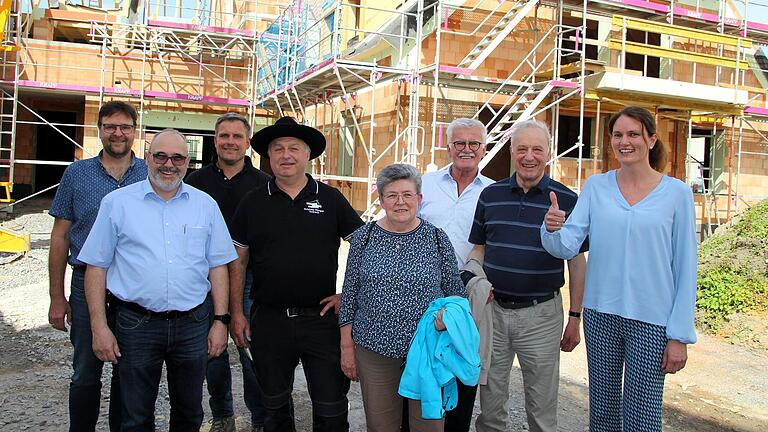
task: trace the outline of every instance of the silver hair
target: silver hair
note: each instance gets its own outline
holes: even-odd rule
[[[484,145],[487,141],[487,132],[486,127],[483,123],[476,119],[468,118],[457,118],[450,123],[447,129],[447,135],[449,143],[453,142],[453,134],[455,129],[460,128],[477,129],[481,131],[482,137],[481,141]]]
[[[384,189],[392,183],[399,180],[409,180],[415,183],[417,193],[421,193],[422,185],[422,181],[421,176],[418,171],[414,166],[405,164],[392,164],[382,169],[379,173],[376,182],[377,189],[380,195],[383,194]]]
[[[245,127],[246,131],[246,138],[251,138],[252,134],[252,128],[250,124],[244,116],[238,113],[234,112],[228,112],[218,117],[215,123],[215,133],[217,133],[219,125],[223,122],[228,121],[239,121],[243,123]]]
[[[511,131],[509,137],[510,143],[510,147],[514,148],[516,136],[520,131],[531,128],[539,130],[544,136],[546,140],[546,146],[549,153],[550,149],[550,146],[552,138],[548,128],[546,124],[538,120],[534,119],[529,119],[518,123],[512,126]]]
[[[177,130],[172,128],[167,128],[160,131],[154,135],[150,143],[149,150],[151,151],[155,143],[161,135],[166,134],[174,134],[180,137],[187,147],[188,147],[186,136]]]

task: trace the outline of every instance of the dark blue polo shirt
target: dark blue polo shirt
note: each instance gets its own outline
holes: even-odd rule
[[[518,184],[515,176],[499,181],[485,188],[479,198],[469,239],[472,244],[485,245],[484,270],[488,279],[494,287],[494,294],[501,299],[516,297],[538,297],[548,295],[564,286],[564,261],[552,256],[543,249],[540,238],[540,227],[550,206],[549,191],[555,191],[560,209],[565,211],[568,218],[576,203],[578,195],[562,184],[545,175],[540,182],[526,193]],[[582,252],[589,248],[586,240],[582,246]]]

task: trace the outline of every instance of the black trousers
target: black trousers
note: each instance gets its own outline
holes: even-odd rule
[[[253,308],[251,319],[251,345],[256,376],[262,391],[262,400],[266,413],[264,425],[265,432],[291,432],[295,430],[291,401],[295,368],[301,360],[307,382],[313,410],[313,432],[345,432],[349,430],[347,393],[350,386],[349,380],[343,375],[340,365],[340,335],[337,316],[331,313],[325,315],[289,317],[285,311],[261,305]]]
[[[470,430],[473,411],[478,386],[467,386],[457,380],[458,400],[457,405],[455,409],[447,412],[445,418],[444,432],[467,432]],[[401,432],[409,432],[408,415],[408,404],[404,402],[403,411],[403,417],[404,421],[401,425]]]

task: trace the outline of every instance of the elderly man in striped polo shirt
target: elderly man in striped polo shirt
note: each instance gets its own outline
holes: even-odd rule
[[[586,263],[583,253],[568,262],[570,301],[568,322],[563,333],[563,306],[559,291],[564,283],[564,262],[548,254],[541,245],[539,230],[550,203],[550,193],[554,193],[568,215],[576,203],[577,195],[562,184],[552,179],[544,172],[550,157],[550,135],[546,125],[534,119],[517,124],[511,132],[511,154],[516,172],[510,177],[486,187],[480,195],[469,240],[474,246],[469,257],[479,259],[494,290],[492,360],[489,368],[487,385],[480,385],[481,413],[476,422],[476,431],[507,431],[507,413],[505,406],[509,396],[509,374],[516,354],[521,365],[525,395],[525,406],[530,432],[556,432],[559,373],[559,350],[570,351],[580,342],[579,327]],[[585,241],[582,252],[588,248]]]

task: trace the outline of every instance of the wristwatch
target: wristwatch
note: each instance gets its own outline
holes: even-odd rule
[[[213,320],[216,321],[216,320],[220,321],[225,325],[229,325],[231,321],[231,315],[227,313],[228,314],[218,315],[214,315]]]
[[[581,312],[569,311],[568,313],[569,317],[573,317],[579,319],[581,318]]]

